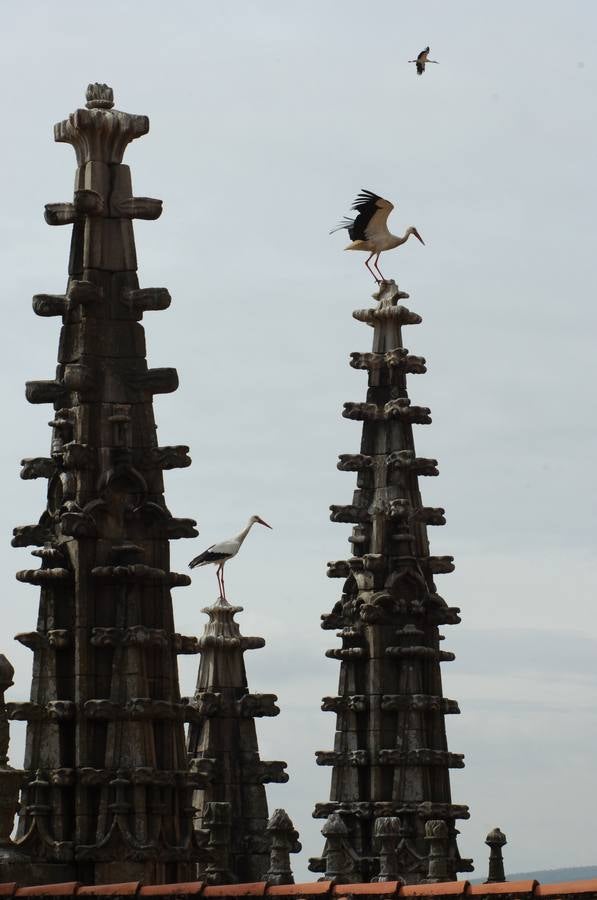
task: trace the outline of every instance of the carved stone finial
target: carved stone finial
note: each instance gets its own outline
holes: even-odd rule
[[[8,753],[10,732],[4,693],[13,684],[14,668],[4,654],[0,654],[0,847],[5,848],[12,847],[11,835],[13,828],[15,814],[17,810],[19,790],[22,779],[22,772],[12,769],[8,764]]]
[[[335,812],[329,815],[321,830],[322,835],[326,838],[325,859],[326,863],[324,876],[323,880],[333,880],[337,883],[352,883],[355,877],[357,857],[348,841],[349,831],[340,814]]]
[[[8,763],[9,731],[9,726],[4,696],[5,691],[13,684],[14,668],[5,655],[0,654],[0,768],[6,768]]]
[[[372,880],[378,882],[399,881],[397,849],[401,834],[401,821],[397,816],[375,818],[374,835],[380,846],[380,852],[379,856],[380,864],[379,875]]]
[[[114,100],[113,89],[107,85],[102,83],[93,83],[88,85],[86,92],[86,107],[89,109],[110,109],[114,107]]]
[[[450,875],[448,871],[448,838],[449,836],[447,824],[444,820],[428,820],[425,825],[425,840],[429,842],[428,869],[427,882],[431,883],[444,882],[450,880]]]
[[[294,884],[294,879],[290,862],[290,853],[300,852],[302,846],[298,840],[299,834],[294,828],[292,821],[284,809],[275,809],[266,827],[270,840],[270,864],[268,870],[262,878],[271,884]]]
[[[486,845],[490,847],[490,852],[488,870],[488,876],[485,883],[506,882],[502,851],[502,847],[507,843],[506,835],[497,827],[488,833],[485,841]]]
[[[233,884],[236,880],[230,869],[231,819],[231,807],[229,802],[207,802],[202,822],[209,832],[208,852],[211,859],[206,870],[206,880],[211,884]]]

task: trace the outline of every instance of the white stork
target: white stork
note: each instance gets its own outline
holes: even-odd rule
[[[221,599],[225,600],[224,567],[225,563],[237,555],[245,539],[253,525],[258,523],[271,529],[271,526],[258,516],[252,515],[246,526],[239,534],[232,538],[215,544],[191,560],[189,568],[193,568],[213,564],[217,566],[217,576]]]
[[[387,226],[387,220],[390,213],[394,208],[393,204],[389,201],[372,192],[363,189],[350,209],[357,210],[358,214],[355,219],[344,218],[329,234],[347,228],[352,243],[343,249],[370,252],[369,256],[364,263],[379,284],[379,280],[369,265],[369,262],[375,254],[374,266],[383,281],[384,277],[378,267],[378,261],[381,252],[403,245],[412,234],[424,245],[424,242],[415,226],[410,226],[402,237],[394,235],[390,232]]]
[[[408,63],[415,63],[416,65],[417,74],[420,75],[424,74],[426,63],[440,64],[437,61],[427,58],[430,51],[430,47],[429,46],[422,50],[419,54],[415,60],[409,60]]]

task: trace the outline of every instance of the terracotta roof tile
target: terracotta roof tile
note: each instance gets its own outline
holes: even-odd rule
[[[141,886],[141,882],[130,882],[117,884],[81,886],[74,882],[16,888],[15,882],[0,884],[0,897],[72,897],[80,895],[91,897],[155,897],[185,897],[228,898],[255,897],[306,898],[333,895],[333,900],[350,900],[354,897],[393,897],[401,898],[464,897],[470,895],[480,898],[512,897],[517,898],[559,898],[594,895],[597,900],[597,878],[555,884],[540,885],[533,880],[471,885],[467,881],[409,885],[401,885],[397,882],[381,882],[337,885],[330,881],[325,881],[286,885],[269,885],[265,882],[228,885],[208,885],[198,881],[174,884]]]
[[[34,896],[73,896],[78,892],[79,882],[62,883],[41,885],[26,887],[18,887],[15,893],[15,897]]]
[[[329,881],[322,881],[320,882],[314,882],[284,885],[272,885],[267,888],[266,893],[269,896],[289,896],[302,897],[327,894],[332,892],[333,882]],[[342,888],[347,888],[343,885]]]
[[[469,881],[455,881],[435,883],[425,883],[405,885],[401,885],[400,894],[401,897],[438,896],[460,896],[464,895],[469,887]]]
[[[150,885],[142,886],[139,892],[139,896],[177,896],[182,895],[189,896],[201,894],[205,886],[205,882],[197,881],[184,883],[157,885]]]
[[[78,896],[83,895],[94,896],[127,896],[136,895],[141,885],[140,881],[123,883],[102,885],[90,885],[79,888],[78,892]]]
[[[549,897],[573,894],[582,894],[593,893],[597,894],[597,879],[586,879],[577,881],[565,882],[557,884],[552,884],[538,885],[535,892],[535,896]]]
[[[255,883],[222,885],[210,885],[204,888],[203,896],[216,897],[264,896],[267,886],[267,882],[259,882]]]
[[[332,892],[336,900],[340,900],[339,895],[346,896],[346,895],[355,896],[362,895],[377,896],[382,895],[384,896],[396,894],[402,883],[395,881],[389,882],[380,882],[333,885]]]
[[[536,880],[522,880],[518,881],[495,882],[497,883],[471,885],[468,893],[472,895],[481,896],[490,896],[516,894],[518,896],[527,894],[532,895],[538,883]]]

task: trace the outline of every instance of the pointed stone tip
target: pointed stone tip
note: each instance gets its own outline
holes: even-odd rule
[[[332,812],[328,817],[321,830],[322,836],[327,837],[330,835],[341,835],[343,836],[348,834],[348,829],[340,814],[336,812]]]
[[[274,810],[268,822],[267,827],[268,830],[286,830],[290,831],[295,829],[290,818],[285,809],[279,808]]]
[[[114,107],[114,100],[113,89],[104,83],[90,83],[87,88],[86,93],[86,107],[89,109],[110,109]]]

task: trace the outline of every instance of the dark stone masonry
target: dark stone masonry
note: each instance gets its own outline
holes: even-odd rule
[[[467,806],[452,804],[449,771],[464,766],[462,754],[448,752],[444,716],[460,713],[457,702],[443,697],[440,663],[454,659],[453,654],[440,649],[440,627],[459,623],[458,608],[450,607],[436,591],[434,576],[453,570],[452,558],[431,555],[426,527],[444,525],[444,509],[423,506],[418,478],[438,475],[437,460],[417,457],[412,426],[431,423],[429,408],[412,405],[407,393],[407,375],[425,373],[425,360],[408,352],[403,346],[402,327],[420,323],[422,318],[399,303],[409,297],[392,281],[381,283],[374,308],[356,310],[352,316],[373,328],[373,351],[351,353],[351,367],[368,372],[367,401],[344,403],[343,417],[363,422],[360,453],[340,455],[338,469],[357,473],[357,487],[351,504],[331,506],[332,521],[353,524],[350,559],[328,563],[328,576],[343,579],[342,596],[330,613],[322,617],[322,628],[337,631],[342,647],[328,650],[325,655],[340,662],[339,695],[324,697],[322,709],[336,714],[336,730],[333,750],[317,752],[317,764],[332,767],[330,801],[316,805],[314,816],[328,819],[323,831],[327,846],[321,858],[311,860],[310,869],[348,882],[388,877],[380,863],[380,846],[393,847],[390,872],[408,882],[455,879],[459,871],[472,871],[472,861],[460,857],[456,843],[456,820],[469,817]],[[336,861],[330,869],[330,854]]]
[[[127,144],[149,132],[148,118],[115,110],[111,88],[97,84],[88,87],[86,106],[55,126],[55,140],[73,145],[77,160],[73,202],[47,204],[45,216],[48,224],[73,226],[67,283],[64,295],[36,294],[32,305],[37,316],[62,318],[56,374],[51,380],[27,382],[26,399],[52,409],[50,456],[23,460],[22,477],[48,479],[47,505],[38,522],[14,529],[13,546],[30,547],[40,566],[17,573],[18,581],[40,586],[40,604],[35,630],[16,636],[33,654],[33,675],[30,701],[7,703],[8,719],[27,721],[26,751],[16,847],[21,867],[24,859],[29,882],[78,880],[91,883],[136,878],[150,883],[192,878],[202,854],[193,824],[192,794],[205,780],[203,773],[188,771],[183,724],[196,713],[180,696],[176,654],[187,651],[189,639],[174,630],[171,589],[190,584],[190,577],[170,571],[169,540],[196,536],[193,519],[173,517],[165,501],[162,470],[190,465],[187,446],[158,447],[153,409],[153,394],[175,391],[179,381],[174,368],[148,369],[142,319],[146,311],[165,310],[171,303],[166,288],[139,288],[132,219],[158,219],[162,201],[133,195],[130,168],[121,162]]]

